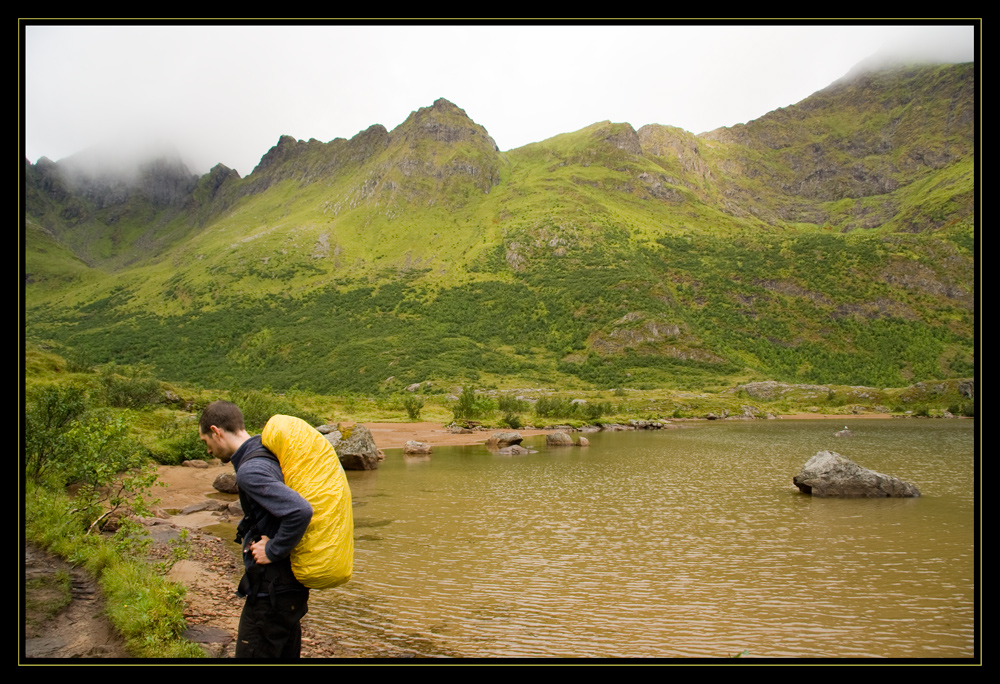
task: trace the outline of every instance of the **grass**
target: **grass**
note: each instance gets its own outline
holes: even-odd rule
[[[135,557],[111,540],[84,534],[84,528],[65,515],[71,504],[66,494],[41,487],[29,481],[25,494],[25,531],[27,539],[85,569],[98,579],[105,597],[107,614],[116,630],[124,637],[128,649],[136,658],[201,658],[206,654],[199,646],[184,639],[180,635],[186,626],[183,614],[183,588],[164,579],[143,559]],[[65,595],[58,602],[67,602]]]
[[[66,570],[59,570],[51,576],[29,580],[25,584],[25,614],[27,624],[38,625],[56,616],[72,602],[71,586],[72,578]]]

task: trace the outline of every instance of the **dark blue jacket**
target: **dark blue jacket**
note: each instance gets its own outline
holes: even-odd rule
[[[243,540],[244,562],[248,573],[257,565],[248,547],[259,536],[269,536],[264,552],[273,563],[290,564],[290,554],[305,532],[312,517],[312,507],[304,498],[285,484],[280,465],[276,457],[262,445],[259,435],[250,438],[236,451],[232,458],[246,522],[253,523],[256,529],[247,534]]]

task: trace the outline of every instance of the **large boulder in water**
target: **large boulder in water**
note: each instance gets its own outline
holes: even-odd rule
[[[354,425],[350,430],[349,435],[335,445],[336,452],[342,465],[345,470],[372,470],[377,468],[379,457],[379,452],[369,429],[362,425]]]
[[[486,444],[487,448],[495,448],[499,449],[516,445],[520,445],[523,439],[519,432],[513,431],[500,431],[494,432],[491,437],[487,439]]]
[[[414,440],[408,440],[404,446],[404,454],[409,455],[417,455],[432,454],[432,447],[430,444],[421,442]]]
[[[793,483],[804,493],[819,497],[864,498],[899,497],[917,497],[921,495],[916,487],[898,478],[873,471],[858,465],[846,457],[832,451],[820,451],[807,462],[800,473],[793,478]]]
[[[546,435],[546,444],[549,446],[573,446],[573,440],[569,435],[563,432],[554,432]]]

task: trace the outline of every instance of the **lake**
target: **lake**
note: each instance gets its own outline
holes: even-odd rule
[[[377,471],[348,473],[355,504],[355,573],[348,585],[312,594],[309,620],[322,637],[355,648],[378,643],[386,654],[425,657],[510,658],[727,658],[743,652],[749,658],[972,658],[975,644],[975,422],[933,419],[861,420],[691,422],[675,430],[588,433],[589,447],[546,448],[543,436],[524,441],[540,453],[504,457],[481,447],[436,447],[431,457],[411,458],[391,449]],[[819,450],[834,450],[869,468],[916,484],[921,498],[856,500],[820,499],[800,494],[791,481],[807,460]],[[847,423],[855,437],[833,437]]]

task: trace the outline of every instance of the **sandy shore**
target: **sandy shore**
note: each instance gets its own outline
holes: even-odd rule
[[[818,420],[822,419],[831,420],[836,420],[848,422],[852,420],[865,419],[889,419],[893,417],[891,414],[880,413],[860,414],[830,414],[808,413],[801,413],[797,414],[777,416],[781,419],[788,420]]]
[[[425,422],[421,423],[361,423],[370,430],[377,447],[383,449],[403,448],[407,441],[416,441],[436,446],[457,446],[482,444],[495,432],[509,430],[500,428],[474,431],[470,434],[454,434],[447,430],[444,424]],[[524,437],[545,434],[553,430],[529,429],[516,430]]]
[[[448,431],[444,424],[427,422],[419,423],[361,423],[372,432],[376,446],[381,449],[403,448],[404,444],[411,440],[426,443],[434,446],[482,444],[495,432],[508,429],[502,428],[478,430],[470,434],[454,434]],[[838,414],[800,413],[778,416],[783,420],[836,420],[848,422],[860,419],[887,419],[893,417],[889,414],[854,414],[848,415]],[[532,429],[519,429],[518,432],[524,437],[550,433],[554,430]]]

